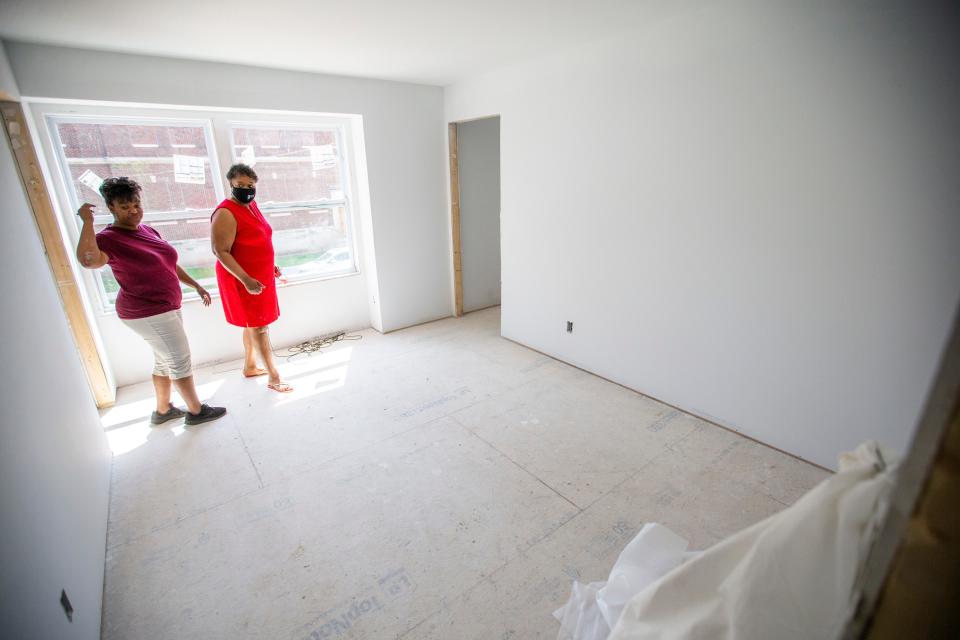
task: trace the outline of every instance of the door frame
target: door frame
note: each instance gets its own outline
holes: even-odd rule
[[[461,317],[463,313],[462,260],[461,241],[461,222],[458,153],[457,122],[450,122],[448,126],[450,181],[451,215],[453,274],[455,317]]]
[[[461,241],[461,211],[459,178],[458,137],[457,128],[459,124],[494,118],[502,119],[501,114],[492,114],[483,116],[452,121],[448,123],[449,156],[451,216],[453,278],[455,311],[454,316],[460,318],[463,314],[462,246]]]

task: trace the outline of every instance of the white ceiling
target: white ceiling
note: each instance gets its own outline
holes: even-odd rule
[[[0,35],[2,39],[262,66],[443,85],[513,62],[636,27],[663,14],[668,0],[234,0],[0,0]]]

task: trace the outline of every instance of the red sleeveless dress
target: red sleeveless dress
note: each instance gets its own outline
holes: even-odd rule
[[[248,275],[262,283],[265,287],[259,295],[251,295],[239,280],[227,271],[218,260],[215,269],[222,304],[227,322],[239,327],[257,327],[269,325],[279,317],[279,311],[274,272],[274,251],[272,243],[272,229],[254,202],[250,203],[248,208],[227,198],[219,204],[217,209],[223,208],[230,211],[237,223],[237,231],[231,250],[231,254]]]

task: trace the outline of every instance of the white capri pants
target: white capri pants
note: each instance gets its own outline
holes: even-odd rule
[[[192,376],[192,368],[189,344],[183,326],[181,311],[179,309],[140,319],[123,319],[122,321],[145,340],[154,352],[155,362],[153,375],[177,379]]]

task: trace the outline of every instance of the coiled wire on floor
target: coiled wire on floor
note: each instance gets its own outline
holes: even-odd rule
[[[309,357],[325,348],[329,347],[340,341],[352,341],[361,340],[363,336],[350,334],[344,331],[334,333],[323,336],[315,337],[295,345],[288,347],[286,354],[274,352],[277,357],[284,357],[288,361],[292,361],[300,357]]]

